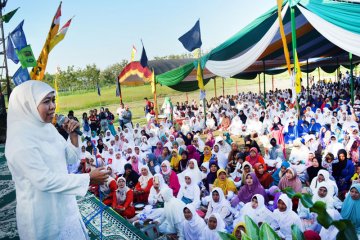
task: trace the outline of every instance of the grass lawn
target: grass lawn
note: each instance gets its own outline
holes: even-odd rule
[[[76,116],[80,119],[83,112],[89,112],[89,109],[95,108],[99,109],[101,106],[108,107],[111,112],[115,113],[119,105],[120,99],[115,95],[116,87],[114,83],[114,86],[101,88],[101,96],[97,96],[97,89],[87,92],[81,91],[69,93],[60,93],[59,100],[58,112],[62,114],[67,114],[69,110],[74,110]],[[146,120],[144,116],[144,97],[146,97],[153,101],[153,97],[150,85],[143,85],[145,86],[129,87],[122,86],[121,89],[123,97],[123,101],[125,105],[129,105],[133,115],[133,122],[136,123],[145,124]],[[157,95],[159,110],[161,107],[165,96],[170,96],[173,103],[186,101],[187,99],[191,102],[194,98],[199,103],[199,91],[197,91],[186,93],[176,91],[168,87],[157,85]],[[238,92],[259,92],[259,78],[252,80],[237,80]],[[274,88],[282,89],[292,87],[287,72],[276,76],[275,75]],[[236,79],[225,79],[224,84],[224,91],[225,95],[232,95],[236,94]],[[215,96],[214,84],[214,80],[212,80],[205,86],[207,99]],[[219,77],[216,81],[216,93],[218,97],[223,94],[222,80]],[[266,74],[266,91],[272,90],[272,76]],[[321,78],[334,78],[335,74],[327,74],[322,72]],[[260,77],[260,85],[262,91],[264,87],[263,80],[263,74]],[[317,81],[318,76],[317,71],[315,71],[311,74],[314,74]],[[306,74],[303,74],[303,79],[306,79]],[[302,84],[306,86],[306,81]]]

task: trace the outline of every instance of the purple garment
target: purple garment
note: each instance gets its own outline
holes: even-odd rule
[[[196,149],[193,145],[189,145],[188,147],[187,145],[188,157],[189,160],[194,159],[197,161],[199,167],[200,165],[201,167],[200,159],[200,155],[196,150]]]
[[[251,175],[254,184],[250,185],[245,184],[245,185],[241,187],[237,195],[231,201],[231,206],[234,207],[240,203],[238,202],[242,202],[245,204],[251,201],[251,199],[255,194],[259,194],[263,196],[265,200],[266,203],[267,201],[267,196],[265,191],[259,180],[254,172],[251,172],[246,175],[245,180],[248,175]]]

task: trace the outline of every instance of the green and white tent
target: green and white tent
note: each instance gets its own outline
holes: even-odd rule
[[[282,17],[286,39],[291,59],[293,58],[292,51],[290,8],[294,8],[295,12],[297,47],[297,52],[303,71],[312,71],[317,67],[321,67],[330,72],[335,70],[341,65],[349,66],[349,53],[353,54],[354,63],[359,62],[360,50],[360,0],[354,0],[350,1],[324,0],[284,0],[282,8]],[[210,72],[209,76],[213,75],[224,77],[251,79],[261,72],[268,74],[276,74],[286,71],[286,65],[281,37],[279,29],[278,9],[276,5],[233,36],[201,58],[201,66]],[[174,88],[187,78],[190,73],[196,70],[197,60],[156,76],[157,83]],[[303,65],[308,62],[308,66]]]

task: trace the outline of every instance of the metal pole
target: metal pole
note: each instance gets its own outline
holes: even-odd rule
[[[225,97],[224,83],[224,78],[222,78],[222,83],[223,93],[223,97]]]
[[[274,91],[274,75],[272,75],[272,91]]]
[[[351,87],[350,85],[351,89],[351,104],[353,107],[354,103],[354,81],[353,72],[353,68],[352,53],[349,53],[350,65],[350,79],[351,83],[350,81]]]
[[[9,101],[11,91],[10,86],[10,81],[8,73],[8,69],[7,60],[5,44],[4,31],[2,17],[3,0],[2,2],[1,0],[0,7],[0,19],[2,39],[3,43],[2,42],[3,48],[4,59],[5,71],[6,78],[7,90],[7,97]],[[1,92],[1,85],[0,87],[0,94]],[[6,5],[6,1],[5,4],[3,5]]]
[[[236,95],[238,95],[238,79],[236,79]]]
[[[218,77],[215,77],[214,80],[214,88],[215,94],[215,98],[217,98],[217,94],[216,85],[216,78]]]
[[[263,79],[264,93],[263,92],[264,96],[264,103],[266,107],[266,85],[265,72],[265,68],[266,70],[265,65],[265,60],[263,60]]]
[[[259,87],[259,92],[258,90],[260,96],[261,90],[260,78],[260,74],[259,72],[258,79],[259,79],[258,83]]]
[[[309,80],[309,67],[308,58],[307,61],[306,70],[307,68],[306,72],[307,70],[307,98],[309,102],[309,93],[310,95],[309,91],[310,93]]]

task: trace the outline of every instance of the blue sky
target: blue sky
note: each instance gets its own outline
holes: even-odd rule
[[[64,40],[55,47],[50,54],[46,72],[55,73],[57,65],[63,70],[68,66],[82,67],[94,63],[102,69],[123,59],[130,59],[132,45],[136,46],[137,50],[136,59],[140,58],[142,49],[140,39],[142,39],[149,59],[158,56],[187,53],[178,40],[180,36],[191,28],[199,18],[203,45],[202,50],[209,51],[233,35],[246,25],[276,4],[276,0],[151,0],[104,0],[100,1],[88,0],[63,0],[62,9],[61,26],[74,15],[76,15]],[[52,20],[60,1],[50,0],[9,0],[4,12],[4,14],[18,7],[21,7],[11,21],[4,26],[5,35],[12,31],[22,19],[25,19],[24,30],[28,44],[31,44],[35,57],[37,58],[45,41]],[[11,75],[15,72],[18,66],[9,60],[9,70]]]

